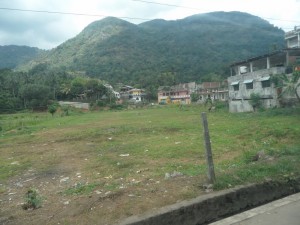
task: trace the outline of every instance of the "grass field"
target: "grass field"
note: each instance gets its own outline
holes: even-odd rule
[[[206,164],[203,140],[203,131],[200,115],[206,109],[201,106],[186,106],[182,109],[175,106],[154,106],[153,108],[117,111],[85,112],[71,112],[70,116],[61,117],[58,112],[53,118],[50,114],[42,113],[0,115],[0,149],[1,153],[0,164],[0,218],[7,224],[45,224],[94,224],[112,224],[125,217],[204,194],[203,184],[207,183],[206,176]],[[225,108],[207,114],[210,132],[216,176],[215,191],[241,184],[260,182],[271,179],[289,179],[300,175],[300,109],[279,109],[256,113],[229,114]],[[36,188],[43,199],[43,206],[36,210],[26,211],[20,206],[24,200],[24,195],[29,188]],[[174,170],[178,176],[165,179],[166,173],[175,175]]]

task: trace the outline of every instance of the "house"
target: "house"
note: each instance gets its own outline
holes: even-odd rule
[[[197,85],[197,88],[195,92],[199,97],[199,98],[198,102],[205,103],[208,98],[209,100],[209,98],[213,101],[217,100],[220,101],[227,101],[228,99],[228,89],[227,80],[223,82],[202,82],[201,84]]]
[[[299,48],[300,46],[300,26],[296,26],[295,25],[294,30],[290,31],[285,33],[285,39],[287,48]]]
[[[234,63],[230,66],[231,70],[231,75],[228,79],[229,99],[229,112],[246,112],[253,111],[253,107],[250,103],[250,96],[252,92],[260,95],[261,100],[263,107],[268,108],[279,106],[278,96],[280,91],[274,85],[271,80],[273,75],[280,74],[292,74],[293,70],[298,63],[300,63],[300,48],[287,48],[267,54],[242,61]]]
[[[111,85],[109,84],[105,84],[104,86],[111,91],[111,92],[118,101],[120,98],[120,93],[115,91]]]
[[[169,103],[178,104],[189,104],[191,103],[191,99],[190,94],[196,91],[196,84],[195,82],[191,82],[189,83],[185,83],[172,86],[160,86],[158,89],[158,103],[161,104],[171,104]]]
[[[129,99],[133,101],[134,102],[140,102],[144,100],[145,92],[143,89],[138,89],[134,88],[128,91],[129,95]]]
[[[131,86],[125,85],[123,85],[120,89],[120,98],[124,101],[129,101],[133,103],[137,103],[142,102],[145,98],[146,94],[144,89],[138,89]]]

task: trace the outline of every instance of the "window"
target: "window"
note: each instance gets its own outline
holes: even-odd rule
[[[246,83],[246,89],[253,89],[253,82],[249,83]]]
[[[242,83],[246,84],[246,89],[253,89],[253,79],[248,79],[250,80],[246,80]]]
[[[271,84],[270,80],[266,80],[261,82],[262,84],[262,88],[266,88],[271,86]]]
[[[236,91],[240,90],[239,89],[239,81],[235,81],[231,83],[231,86],[233,86],[233,90]]]
[[[260,80],[262,84],[262,88],[272,87],[271,86],[270,76],[266,76],[268,77],[264,77],[260,79]]]
[[[239,89],[239,84],[235,85],[233,85],[233,87],[234,91],[238,91]]]

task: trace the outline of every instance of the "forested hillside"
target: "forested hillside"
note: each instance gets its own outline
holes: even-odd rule
[[[38,55],[44,52],[44,51],[37,48],[36,48],[25,46],[8,45],[6,46],[0,46],[0,69],[3,68],[8,68],[12,69],[16,67],[21,64],[27,63],[31,60],[35,59]]]
[[[98,104],[102,96],[111,94],[104,84],[109,83],[114,86],[118,83],[122,83],[146,90],[148,100],[155,100],[158,86],[171,85],[181,82],[219,80],[226,79],[229,73],[228,66],[235,61],[266,53],[284,46],[284,32],[258,17],[249,14],[237,12],[217,12],[195,15],[181,20],[173,21],[155,20],[137,25],[112,17],[93,22],[75,37],[63,43],[50,51],[45,51],[39,55],[40,51],[34,48],[18,47],[11,47],[10,51],[0,51],[1,63],[7,68],[13,68],[29,59],[38,55],[36,59],[24,64],[16,70],[0,69],[0,112],[8,112],[26,108],[42,108],[49,104],[49,100],[71,100],[83,95],[85,96],[85,101]]]
[[[93,22],[74,38],[67,41],[26,67],[41,63],[48,64],[50,68],[56,67],[76,71],[84,71],[88,76],[106,80],[112,83],[121,82],[144,85],[158,78],[164,73],[172,73],[176,82],[199,81],[207,74],[215,73],[227,76],[228,65],[234,61],[265,53],[284,46],[284,32],[258,17],[249,14],[238,12],[216,12],[191,16],[181,20],[173,21],[155,20],[137,25],[115,18],[110,17],[102,20]]]

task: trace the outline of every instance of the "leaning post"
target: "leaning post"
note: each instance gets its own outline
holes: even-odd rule
[[[208,178],[210,183],[214,184],[215,180],[215,177],[213,160],[211,146],[210,138],[209,134],[208,123],[206,115],[206,113],[204,112],[201,113],[203,127],[204,131],[204,138],[206,153],[206,158],[208,166]]]

